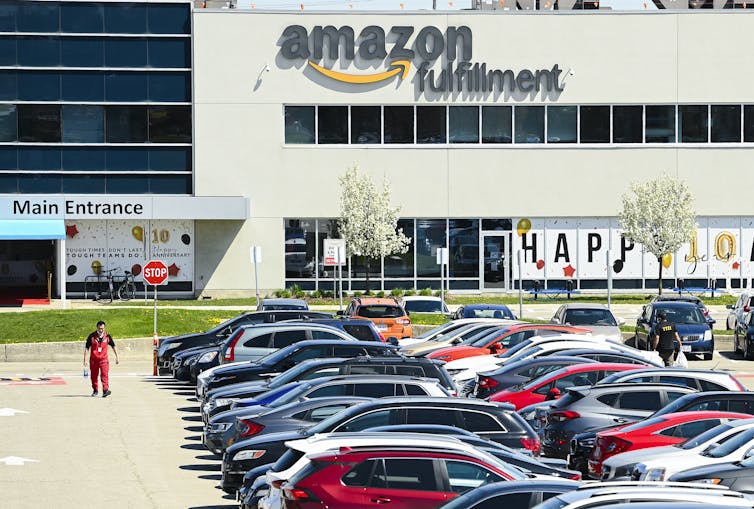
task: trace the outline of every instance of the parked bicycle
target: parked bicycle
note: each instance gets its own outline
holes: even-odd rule
[[[105,304],[111,303],[114,298],[125,301],[135,298],[136,289],[133,274],[129,271],[124,271],[125,275],[121,277],[113,275],[117,269],[102,270],[105,275],[106,280],[103,282],[104,288],[100,288],[95,298],[96,301]]]

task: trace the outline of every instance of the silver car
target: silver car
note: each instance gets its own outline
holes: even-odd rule
[[[574,303],[568,303],[560,306],[549,322],[556,324],[577,326],[589,329],[595,334],[604,336],[608,339],[618,341],[622,341],[622,335],[619,326],[626,322],[622,319],[616,319],[608,307],[602,304]]]

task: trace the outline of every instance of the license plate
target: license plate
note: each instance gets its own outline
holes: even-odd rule
[[[377,329],[381,331],[389,329],[387,328],[389,327],[385,324],[377,324]]]
[[[685,352],[691,352],[692,348],[691,345],[682,345],[682,351]]]

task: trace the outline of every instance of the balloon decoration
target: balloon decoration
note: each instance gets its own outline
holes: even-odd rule
[[[190,235],[186,234],[184,234],[181,236],[181,240],[184,245],[189,245],[191,241]]]
[[[536,261],[536,268],[540,270],[544,268],[545,264],[544,260],[540,259]]]
[[[662,264],[665,269],[669,269],[672,264],[672,261],[673,257],[672,253],[666,253],[666,254],[662,256]]]
[[[135,226],[131,228],[131,233],[134,238],[140,242],[143,242],[143,237],[144,231],[142,227],[140,226]]]
[[[77,271],[77,266],[75,265],[69,265],[67,269],[67,274],[70,275],[74,275]]]
[[[102,264],[100,261],[96,260],[91,263],[91,268],[93,272],[97,275],[100,275],[102,271]]]
[[[624,266],[624,262],[622,260],[618,259],[614,261],[613,266],[613,272],[618,273],[619,273],[623,270]]]
[[[142,268],[140,264],[134,264],[131,268],[131,273],[135,276],[137,276],[141,274]]]
[[[524,234],[529,232],[531,228],[531,222],[528,218],[523,218],[518,221],[517,226],[517,233],[520,237]]]

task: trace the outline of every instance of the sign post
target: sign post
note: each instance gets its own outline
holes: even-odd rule
[[[448,248],[442,247],[437,248],[436,259],[437,257],[437,264],[440,265],[441,273],[440,283],[441,289],[441,303],[444,304],[445,278],[445,268],[448,264],[449,258]]]
[[[611,309],[611,299],[612,281],[611,250],[608,249],[606,252],[606,259],[607,281],[607,299],[608,309]]]
[[[338,288],[337,292],[339,296],[339,310],[342,310],[342,305],[343,301],[342,296],[342,267],[346,262],[346,252],[345,239],[324,239],[323,246],[324,253],[323,260],[323,266],[329,266],[336,267],[338,274]],[[334,267],[333,272],[334,279],[336,274],[336,270]],[[335,278],[334,280],[334,292],[335,290]]]
[[[522,251],[519,249],[517,252],[518,277],[518,282],[519,304],[519,314],[518,318],[521,319],[523,315],[523,300],[522,277]]]
[[[167,284],[167,280],[169,275],[169,271],[167,265],[161,260],[150,260],[144,265],[143,272],[143,277],[146,284],[153,285],[154,289],[153,333],[153,375],[158,375],[157,362],[158,337],[157,328],[157,286]]]
[[[258,264],[261,264],[262,258],[261,246],[252,246],[250,250],[251,260],[254,267],[255,285],[255,290],[257,305],[259,308],[260,300],[260,296],[258,278],[259,280],[258,271]]]

